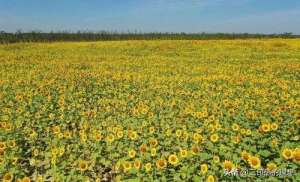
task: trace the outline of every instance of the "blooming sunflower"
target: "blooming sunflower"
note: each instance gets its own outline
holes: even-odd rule
[[[125,161],[125,163],[124,161],[122,165],[125,172],[130,170],[132,167],[132,166],[131,162],[127,161]]]
[[[234,169],[234,165],[231,161],[227,160],[226,159],[223,163],[223,167],[225,170],[232,171],[230,170]]]
[[[181,137],[182,133],[182,130],[178,129],[177,131],[176,129],[175,135],[176,133],[176,137],[179,137],[177,138]]]
[[[157,146],[158,142],[156,139],[150,139],[149,144],[151,144],[149,145],[153,147]]]
[[[185,158],[183,157],[187,157],[188,153],[188,151],[184,149],[180,149],[180,157]]]
[[[6,143],[4,142],[0,142],[0,150],[5,150],[6,148]]]
[[[151,148],[150,153],[151,151],[151,156],[156,156],[157,151],[156,148]]]
[[[129,133],[129,137],[131,140],[135,140],[139,137],[138,136],[137,132],[133,131]]]
[[[134,161],[133,165],[135,169],[140,169],[141,163],[141,161],[137,159],[137,160]]]
[[[261,161],[259,157],[255,156],[250,156],[248,160],[249,165],[253,168],[256,169],[260,168],[261,166]]]
[[[196,155],[197,154],[200,152],[200,148],[198,146],[194,145],[193,144],[191,151],[192,149],[192,154]]]
[[[216,142],[217,142],[219,138],[218,134],[213,134],[210,136],[210,140],[215,143]]]
[[[206,182],[215,182],[215,179],[213,175],[209,175],[206,180]]]
[[[14,178],[12,173],[8,172],[4,174],[3,178],[3,182],[9,182],[13,181],[13,177]]]
[[[106,140],[110,143],[112,143],[114,140],[114,135],[110,134],[106,137]]]
[[[277,165],[275,163],[271,162],[270,161],[267,165],[267,170],[270,171],[274,171],[277,167]]]
[[[156,161],[156,165],[159,169],[163,169],[167,167],[167,161],[164,159],[160,159]]]
[[[145,153],[147,150],[147,145],[143,144],[142,144],[139,149],[141,151],[139,152]]]
[[[145,169],[148,173],[151,169],[152,167],[152,164],[150,163],[146,163],[145,165]]]
[[[261,130],[264,132],[269,132],[270,130],[270,124],[267,123],[263,123],[261,126]]]
[[[238,124],[234,123],[232,126],[232,130],[234,131],[238,131],[239,129],[240,128]]]
[[[207,164],[203,164],[200,166],[200,170],[201,174],[206,174],[208,170],[208,165]]]
[[[88,170],[88,162],[83,160],[82,159],[79,163],[79,167],[80,171],[84,172],[84,171]]]
[[[247,151],[243,150],[241,154],[243,160],[248,161],[248,160],[250,157],[250,155]]]
[[[22,182],[31,182],[31,179],[28,177],[24,177],[22,180]]]
[[[155,132],[155,126],[154,128],[153,126],[149,128],[149,133],[152,134]]]
[[[220,161],[220,160],[219,156],[213,156],[213,162],[215,163],[219,163]]]
[[[136,151],[134,150],[130,150],[128,151],[128,155],[130,158],[134,158],[136,154]]]
[[[276,123],[272,123],[271,126],[272,131],[273,130],[277,130],[278,128],[278,124]]]
[[[300,160],[300,148],[296,148],[293,152],[293,157],[296,162],[299,162]]]
[[[178,157],[174,154],[170,155],[168,158],[168,162],[173,165],[177,165],[177,164],[179,161]]]
[[[282,156],[287,160],[294,158],[293,157],[293,151],[291,149],[287,148],[285,148],[282,152]]]

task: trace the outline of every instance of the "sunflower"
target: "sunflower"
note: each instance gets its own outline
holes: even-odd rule
[[[253,168],[256,169],[260,168],[261,166],[261,161],[259,157],[254,156],[250,156],[248,160],[249,165]]]
[[[299,162],[300,160],[300,148],[296,148],[293,152],[293,157],[296,162]]]
[[[232,126],[232,130],[234,131],[238,131],[239,129],[240,128],[238,124],[234,123]]]
[[[192,149],[192,154],[196,155],[197,154],[200,152],[200,148],[198,146],[194,145],[193,144],[191,151]]]
[[[215,163],[219,163],[220,161],[220,160],[219,156],[213,156],[213,162]]]
[[[150,153],[151,151],[151,156],[156,156],[157,151],[156,148],[151,148]]]
[[[234,167],[234,165],[231,161],[225,160],[223,163],[223,168],[226,170],[231,171]]]
[[[156,165],[159,169],[163,169],[167,167],[167,161],[164,159],[160,159],[156,161]]]
[[[218,134],[213,134],[210,136],[210,140],[215,143],[216,142],[217,142],[219,138]]]
[[[134,158],[136,154],[136,151],[134,150],[130,150],[128,151],[128,155],[130,158]]]
[[[125,163],[124,161],[122,165],[125,172],[130,170],[132,167],[132,166],[131,162],[127,161],[125,161]]]
[[[140,169],[141,163],[141,161],[137,159],[137,160],[134,161],[133,165],[135,169]]]
[[[156,139],[150,139],[149,144],[151,144],[149,145],[153,147],[157,146],[158,142]]]
[[[270,171],[274,171],[277,167],[277,165],[275,163],[271,162],[270,161],[267,165],[267,170]]]
[[[180,149],[180,155],[182,158],[187,157],[188,153],[188,151],[184,149]]]
[[[6,148],[6,143],[4,142],[0,142],[0,150],[5,150]]]
[[[5,153],[4,149],[0,149],[0,158],[2,155],[3,157]]]
[[[202,135],[201,135],[197,133],[196,132],[193,136],[193,140],[196,144],[197,143],[201,142],[203,138]]]
[[[44,182],[43,176],[39,175],[36,177],[36,182]]]
[[[106,137],[107,142],[112,143],[114,140],[114,135],[110,134]]]
[[[278,124],[276,123],[272,123],[271,126],[272,131],[273,130],[277,130],[278,128]]]
[[[200,170],[201,174],[206,174],[208,170],[208,165],[207,164],[203,164],[200,166]]]
[[[182,130],[178,129],[178,131],[177,129],[175,133],[178,138],[181,137],[182,133]]]
[[[31,179],[28,177],[24,177],[22,180],[22,182],[31,182]]]
[[[154,128],[153,126],[149,128],[149,133],[152,134],[155,132],[155,126]]]
[[[282,156],[287,160],[294,158],[293,157],[293,151],[291,149],[287,148],[285,148],[282,152]]]
[[[79,163],[79,167],[80,171],[84,172],[84,171],[88,170],[88,162],[83,160],[82,159]]]
[[[129,138],[132,140],[136,140],[138,137],[138,135],[136,131],[131,131],[129,134]]]
[[[206,182],[215,182],[215,179],[213,175],[209,175],[207,178]]]
[[[247,136],[251,135],[252,131],[249,129],[246,130],[246,135],[249,135]]]
[[[7,144],[8,147],[13,148],[16,146],[16,141],[14,140],[10,140]]]
[[[70,139],[72,137],[72,133],[69,131],[65,131],[64,133],[64,137]],[[101,136],[101,135],[100,134],[100,136]],[[95,136],[95,138],[96,138],[96,137]],[[99,138],[99,140],[100,140],[100,139]]]
[[[261,125],[261,130],[264,132],[269,132],[270,130],[270,124],[266,123],[265,123]]]
[[[152,167],[152,164],[150,163],[146,163],[145,165],[145,169],[148,173],[151,169]]]
[[[13,181],[13,174],[12,174],[8,172],[9,173],[5,173],[3,177],[3,182],[9,182]]]
[[[124,132],[122,130],[118,130],[120,131],[117,131],[117,136],[119,139],[123,137],[124,136]]]
[[[178,157],[174,154],[170,155],[168,158],[168,162],[173,165],[177,165],[177,164],[179,161]]]
[[[166,132],[166,136],[169,136],[167,137],[171,136],[172,132],[172,130],[171,129],[167,129]]]
[[[141,151],[139,152],[145,153],[147,150],[147,145],[143,144],[142,144],[139,149]]]
[[[248,161],[248,160],[250,156],[250,155],[247,151],[243,150],[241,154],[243,160]]]

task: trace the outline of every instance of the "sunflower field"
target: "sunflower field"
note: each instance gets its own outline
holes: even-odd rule
[[[300,181],[300,144],[299,140],[300,112],[300,39],[252,39],[250,40],[188,40],[80,42],[38,43],[21,43],[0,45],[0,179],[5,182],[17,181],[22,182],[54,182],[146,181],[273,181]],[[269,175],[258,175],[257,172],[263,169]],[[238,175],[230,175],[225,172],[236,171]]]

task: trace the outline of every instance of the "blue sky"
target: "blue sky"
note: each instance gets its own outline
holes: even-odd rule
[[[65,30],[69,31],[86,30],[96,31],[100,30],[115,31],[121,31],[125,32],[130,31],[157,32],[237,32],[260,33],[273,33],[292,32],[296,34],[300,34],[300,0],[0,0],[0,30],[9,31],[15,31],[19,29],[26,31],[36,30],[45,31],[52,31]]]

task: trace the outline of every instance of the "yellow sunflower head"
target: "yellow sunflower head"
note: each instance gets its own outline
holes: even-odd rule
[[[183,157],[187,157],[188,153],[188,151],[184,149],[180,149],[180,157],[185,158]]]
[[[82,159],[79,163],[79,167],[80,171],[84,172],[84,171],[88,170],[88,162],[83,160]]]
[[[293,158],[296,162],[300,162],[300,148],[296,148],[293,152]]]
[[[250,155],[247,151],[243,150],[241,154],[243,160],[248,161],[248,160],[250,156]]]
[[[132,167],[132,166],[131,162],[127,161],[125,161],[125,163],[124,161],[122,165],[125,172],[130,170]]]
[[[31,182],[31,179],[28,177],[24,177],[22,180],[22,182]]]
[[[238,131],[239,129],[240,128],[238,124],[234,123],[232,126],[232,130],[234,131]]]
[[[137,159],[137,160],[134,161],[133,165],[135,169],[140,169],[141,163],[141,161]]]
[[[270,130],[270,124],[268,123],[263,123],[261,126],[261,130],[264,132],[269,132]]]
[[[277,130],[278,128],[278,124],[276,123],[272,123],[271,126],[272,131],[273,130]]]
[[[283,155],[284,159],[288,160],[293,158],[293,151],[291,149],[287,148],[285,148],[282,152],[282,157]]]
[[[178,157],[174,154],[170,155],[168,158],[168,162],[173,165],[177,165],[179,161]]]
[[[215,143],[216,142],[217,142],[219,138],[218,134],[213,134],[210,136],[210,140]]]
[[[207,173],[208,169],[208,165],[206,164],[201,164],[200,169],[201,174],[203,174]]]
[[[270,171],[274,171],[277,167],[277,165],[275,163],[271,162],[270,161],[267,165],[267,170]]]
[[[147,163],[146,162],[145,167],[146,172],[149,172],[151,170],[152,166],[152,164],[151,163]]]
[[[3,178],[3,182],[9,182],[13,181],[13,174],[9,172],[8,172],[4,174]]]
[[[215,182],[215,179],[213,175],[209,175],[206,180],[206,182]]]
[[[128,151],[128,155],[130,158],[134,158],[136,154],[136,151],[134,150],[130,150]]]
[[[213,162],[215,163],[219,163],[220,161],[220,160],[219,156],[213,156]]]
[[[259,169],[261,166],[261,162],[259,157],[255,156],[250,156],[248,160],[249,165],[253,168],[255,169]]]
[[[164,159],[160,159],[156,161],[156,164],[157,168],[162,169],[166,168],[167,166],[167,161]]]
[[[234,165],[231,161],[227,160],[226,159],[223,163],[223,167],[225,170],[232,171],[230,170],[234,169]]]

